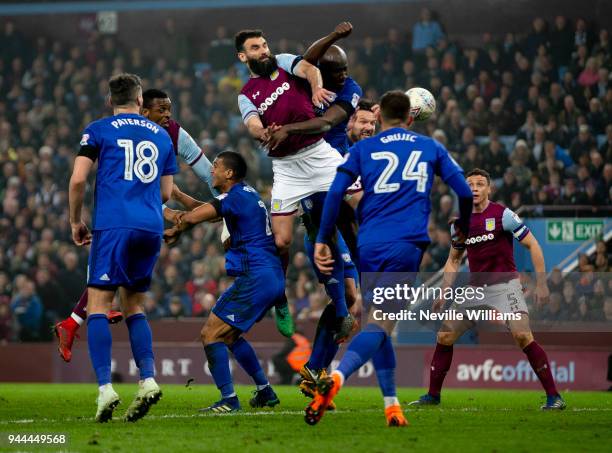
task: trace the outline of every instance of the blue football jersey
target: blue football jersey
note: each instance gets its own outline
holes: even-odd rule
[[[356,109],[363,92],[361,88],[353,79],[349,77],[345,81],[343,88],[336,93],[336,97],[331,105],[335,104],[341,106],[347,113],[347,119],[335,126],[327,132],[324,138],[328,143],[343,155],[348,151],[350,144],[346,131],[348,120]],[[327,109],[315,108],[315,112],[318,116],[322,116]]]
[[[98,160],[95,188],[93,223],[93,230],[103,230],[117,228],[125,228],[143,230],[163,234],[162,204],[160,186],[160,176],[176,174],[178,170],[172,142],[167,132],[160,126],[137,114],[119,114],[93,122],[86,127],[81,140],[81,154]]]
[[[363,198],[359,203],[357,213],[360,225],[358,239],[358,244],[404,241],[417,242],[430,242],[427,231],[429,215],[431,210],[430,195],[434,175],[438,175],[445,181],[462,170],[442,145],[430,138],[402,128],[391,128],[375,136],[361,141],[351,147],[338,171],[345,171],[355,178],[360,175],[364,193]]]
[[[226,254],[226,270],[229,275],[238,275],[255,271],[259,268],[282,268],[272,232],[268,212],[264,203],[255,189],[243,183],[239,183],[233,186],[230,191],[217,196],[213,204],[226,223],[230,236],[231,245]]]

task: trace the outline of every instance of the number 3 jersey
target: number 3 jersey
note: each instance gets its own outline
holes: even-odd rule
[[[210,202],[216,209],[218,215],[224,218],[230,234],[230,247],[226,254],[226,270],[229,275],[237,276],[242,274],[255,272],[262,268],[276,268],[281,269],[281,264],[275,244],[267,209],[256,190],[243,183],[238,183],[227,192],[219,195]],[[261,282],[263,286],[267,282]]]
[[[80,142],[81,148],[79,154],[98,161],[94,195],[93,230],[102,230],[120,228],[138,229],[163,234],[162,202],[160,188],[160,176],[176,174],[178,170],[173,146],[170,136],[162,127],[137,114],[120,114],[92,122],[85,130]]]
[[[391,128],[373,137],[362,140],[351,147],[345,157],[345,162],[337,169],[348,173],[354,178],[361,176],[364,194],[357,211],[360,226],[358,244],[404,241],[420,243],[430,243],[427,231],[429,216],[431,210],[430,195],[434,175],[439,175],[445,182],[454,175],[463,171],[442,145],[430,138],[401,128]]]

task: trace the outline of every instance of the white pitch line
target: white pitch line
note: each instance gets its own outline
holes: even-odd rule
[[[221,417],[244,417],[267,416],[304,415],[304,410],[283,410],[281,411],[263,411],[241,412],[214,414],[178,414],[148,415],[146,419],[160,420],[165,419],[183,419]],[[427,411],[444,412],[522,412],[526,409],[508,408],[482,409],[473,407],[467,407],[463,408],[433,408],[403,409],[408,413],[427,413]],[[89,421],[93,419],[85,418],[66,418],[64,419],[28,419],[6,420],[0,421],[0,425],[19,424],[46,423],[59,423]],[[561,412],[607,412],[612,411],[612,408],[568,408]],[[369,413],[378,413],[382,411],[378,409],[365,409],[361,410],[341,410],[329,411],[328,414]]]

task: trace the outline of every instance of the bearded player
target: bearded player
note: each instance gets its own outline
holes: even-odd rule
[[[251,76],[238,97],[238,102],[243,120],[251,136],[267,146],[270,142],[270,132],[275,125],[297,123],[316,118],[314,106],[328,106],[335,98],[335,94],[323,88],[323,81],[319,69],[301,57],[288,54],[274,55],[270,52],[266,39],[260,30],[244,30],[236,34],[235,41],[238,58],[247,65]],[[326,192],[330,187],[338,165],[343,161],[341,155],[323,139],[324,132],[313,134],[298,134],[290,136],[276,146],[269,146],[269,155],[272,159],[274,175],[271,206],[272,224],[275,239],[285,270],[288,263],[288,250],[292,240],[294,217],[301,201],[318,192]],[[337,279],[334,287],[336,315],[334,323],[337,327],[338,338],[347,338],[353,323],[346,304],[342,279]],[[341,260],[338,248],[334,247],[335,255]]]
[[[163,91],[155,89],[149,89],[143,92],[143,103],[141,114],[146,118],[162,126],[169,134],[176,154],[182,158],[193,170],[200,180],[206,183],[213,195],[218,194],[212,185],[211,178],[211,163],[187,131],[171,118],[171,110],[172,104],[168,95]],[[88,298],[88,291],[86,287],[70,316],[54,326],[54,331],[58,340],[58,350],[64,361],[70,362],[72,357],[72,347],[77,331],[87,317],[86,309]],[[109,324],[121,321],[123,316],[121,312],[110,311],[108,315]]]
[[[408,276],[417,273],[424,252],[429,242],[427,227],[431,209],[430,194],[435,174],[439,175],[459,195],[460,217],[456,223],[459,232],[467,231],[472,203],[472,196],[463,176],[463,172],[444,147],[433,139],[408,131],[411,122],[409,98],[402,91],[391,91],[382,96],[378,114],[381,124],[381,131],[378,135],[361,141],[351,147],[345,161],[340,167],[325,201],[323,216],[315,247],[315,261],[321,272],[328,273],[334,268],[334,258],[328,245],[333,236],[340,203],[347,188],[360,176],[364,192],[358,211],[360,227],[358,237],[360,272],[376,273],[400,273]],[[390,334],[395,326],[394,319],[376,317],[372,309],[366,325],[352,340],[337,369],[330,376],[318,379],[315,397],[304,413],[307,424],[317,424],[346,380],[366,362],[372,359],[384,400],[385,414],[388,426],[407,426],[396,394],[395,379],[395,356]],[[368,303],[368,288],[363,291],[364,303]],[[393,304],[388,308],[395,309],[397,304]]]
[[[444,268],[444,286],[452,287],[466,249],[468,258],[471,284],[482,287],[485,282],[485,300],[468,301],[461,305],[453,304],[452,309],[466,310],[480,308],[492,308],[501,313],[520,313],[520,320],[507,320],[507,325],[517,346],[525,353],[533,370],[538,377],[547,395],[547,400],[542,410],[562,410],[567,406],[556,388],[546,353],[536,341],[530,329],[528,311],[513,256],[513,238],[529,251],[536,274],[536,298],[544,304],[548,299],[549,293],[546,281],[545,259],[537,240],[514,212],[500,204],[489,200],[491,189],[489,172],[475,168],[467,174],[467,182],[473,193],[473,207],[468,237],[464,244],[453,242],[449,256]],[[443,381],[451,365],[453,353],[453,345],[462,334],[474,325],[473,321],[444,321],[437,335],[437,344],[431,364],[429,392],[410,405],[439,405]],[[440,309],[439,301],[434,309]]]

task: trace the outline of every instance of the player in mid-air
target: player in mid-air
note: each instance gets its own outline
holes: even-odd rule
[[[109,85],[113,116],[96,121],[87,126],[80,141],[81,148],[75,161],[69,189],[70,220],[73,240],[79,246],[91,243],[88,268],[88,281],[87,326],[89,353],[99,386],[95,421],[105,422],[111,419],[114,409],[121,402],[111,383],[111,359],[112,339],[107,316],[116,292],[120,290],[122,310],[125,315],[134,360],[140,372],[139,387],[134,400],[125,414],[125,421],[135,421],[144,416],[161,397],[161,391],[154,378],[155,372],[151,330],[143,312],[144,295],[150,286],[152,273],[160,252],[163,230],[162,203],[170,199],[173,183],[173,175],[178,171],[171,139],[167,132],[157,124],[139,115],[143,102],[141,82],[138,76],[131,74],[120,74],[110,78]],[[96,159],[98,163],[95,187],[95,199],[92,234],[81,218],[87,177]]]
[[[238,102],[243,120],[251,136],[267,146],[270,140],[270,126],[302,122],[316,117],[314,106],[329,105],[335,98],[335,94],[324,88],[320,70],[301,57],[288,54],[274,55],[269,50],[266,39],[260,30],[243,30],[235,35],[235,44],[239,60],[246,64],[251,76],[238,97]],[[269,147],[269,155],[272,159],[274,177],[272,191],[271,211],[274,236],[285,270],[288,263],[288,249],[292,241],[294,217],[298,210],[299,203],[310,195],[328,190],[334,177],[337,167],[342,161],[341,155],[324,140],[322,132],[314,134],[301,134],[291,135],[274,147]],[[336,316],[335,323],[339,337],[347,338],[353,325],[343,293],[344,289],[340,278],[334,288],[338,295],[335,299]],[[339,256],[338,248],[334,247],[335,253]]]
[[[143,103],[141,113],[144,117],[164,128],[170,136],[176,155],[180,157],[189,165],[200,180],[206,183],[213,195],[218,195],[212,185],[210,173],[211,163],[187,131],[171,118],[172,103],[167,93],[157,89],[148,89],[143,92]],[[58,350],[63,360],[69,363],[72,357],[72,346],[78,330],[88,316],[86,310],[88,292],[86,287],[80,298],[69,317],[59,322],[53,327],[58,343]],[[108,318],[110,323],[115,323],[121,321],[123,317],[121,312],[109,311]]]
[[[350,148],[345,161],[340,167],[325,201],[323,216],[315,249],[315,261],[322,273],[330,272],[334,264],[329,246],[339,206],[346,189],[360,176],[364,192],[358,211],[359,223],[358,244],[363,285],[363,273],[398,273],[409,275],[416,273],[429,240],[427,229],[431,207],[429,198],[434,176],[439,175],[459,195],[460,217],[456,222],[458,232],[467,231],[472,202],[472,196],[463,176],[463,172],[444,147],[430,138],[408,131],[411,122],[409,98],[402,91],[393,91],[383,94],[378,115],[381,125],[381,132],[375,136],[362,140]],[[395,325],[395,320],[374,318],[373,309],[363,330],[353,338],[337,369],[329,376],[317,380],[317,392],[305,412],[305,421],[310,424],[317,424],[345,381],[368,360],[372,359],[383,395],[388,426],[405,426],[407,423],[396,395],[395,380],[395,356],[390,335]],[[368,288],[363,288],[364,306],[368,304]],[[389,309],[397,308],[392,304]]]
[[[467,249],[471,283],[478,286],[486,286],[484,300],[470,300],[460,305],[454,304],[451,309],[463,310],[490,308],[502,313],[521,313],[520,320],[508,320],[507,325],[517,346],[523,350],[547,394],[547,401],[542,410],[562,410],[567,406],[556,388],[546,353],[536,341],[530,329],[528,311],[513,256],[513,237],[530,252],[536,275],[536,297],[544,304],[549,297],[543,253],[535,237],[512,210],[500,204],[489,200],[491,189],[489,173],[481,169],[473,169],[467,175],[467,182],[473,192],[473,208],[468,237],[465,243],[453,243],[450,253],[444,268],[444,286],[452,286],[461,265],[462,257]],[[465,320],[444,321],[437,335],[437,343],[431,364],[429,392],[410,405],[440,405],[440,395],[444,379],[451,365],[453,354],[453,345],[469,328],[473,327],[474,321]],[[439,301],[435,308],[440,309]]]
[[[201,337],[211,374],[221,393],[221,399],[201,411],[216,413],[226,413],[240,410],[240,404],[234,389],[229,364],[228,348],[239,363],[253,379],[257,387],[255,395],[249,402],[252,407],[273,407],[281,402],[271,387],[252,347],[242,335],[264,316],[266,312],[284,297],[285,281],[280,259],[275,245],[267,209],[256,190],[244,183],[248,167],[243,157],[238,153],[226,151],[219,154],[212,164],[212,183],[221,194],[207,204],[184,196],[180,200],[191,212],[171,211],[177,225],[165,232],[165,240],[173,243],[181,232],[201,222],[225,219],[230,235],[230,246],[226,253],[226,268],[228,275],[237,277],[234,283],[219,298],[201,331]]]

